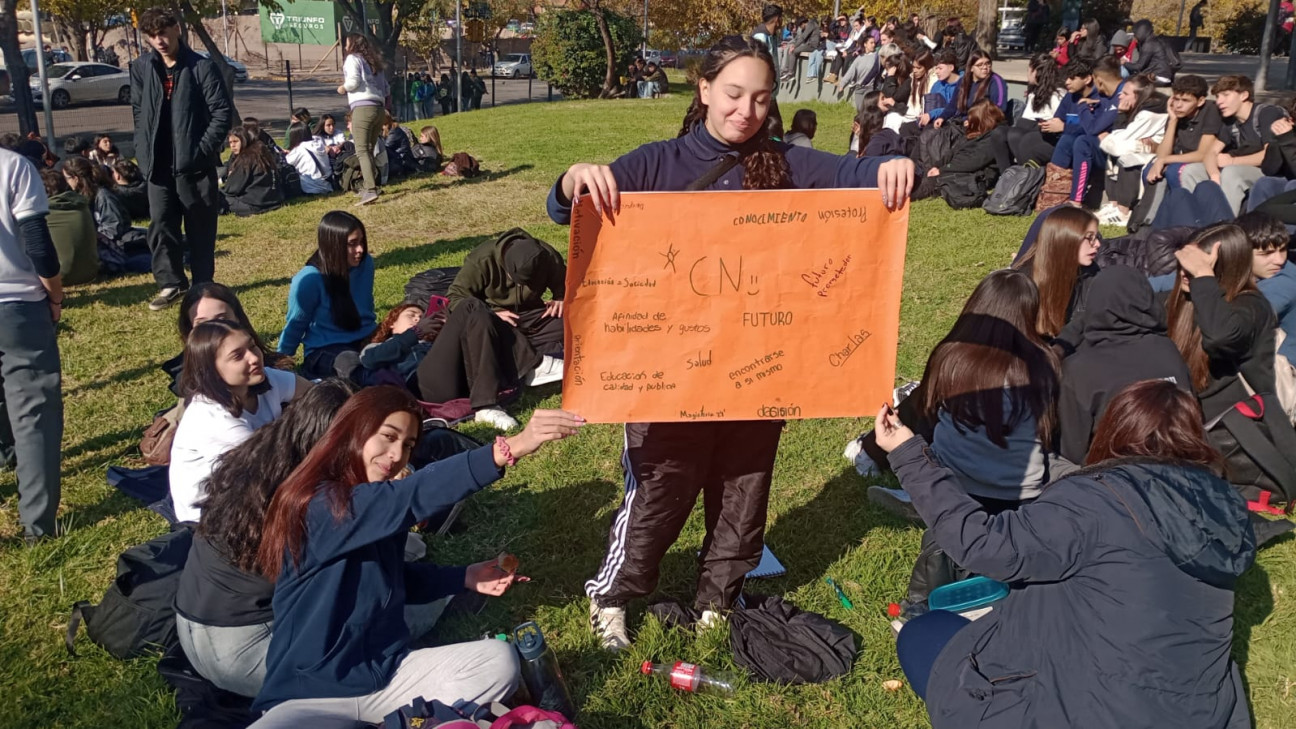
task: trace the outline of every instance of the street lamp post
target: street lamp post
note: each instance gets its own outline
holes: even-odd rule
[[[38,74],[42,97],[47,144],[51,152],[55,147],[52,111],[48,80],[39,6],[37,0],[31,0],[31,6],[33,17],[33,26]]]

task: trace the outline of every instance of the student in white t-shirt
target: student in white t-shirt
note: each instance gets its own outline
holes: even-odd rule
[[[295,123],[288,128],[288,143],[289,149],[285,158],[299,173],[303,192],[308,195],[326,194],[334,191],[331,180],[332,170],[326,142],[321,138],[313,135],[305,125]]]
[[[309,382],[289,372],[264,368],[263,355],[248,332],[237,324],[219,319],[198,324],[187,338],[180,387],[187,406],[173,440],[169,470],[170,490],[178,522],[197,522],[201,512],[196,505],[205,494],[205,482],[220,456],[248,438],[254,430],[275,420],[282,414],[284,406],[311,386]]]

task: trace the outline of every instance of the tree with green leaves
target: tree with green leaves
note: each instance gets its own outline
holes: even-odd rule
[[[389,68],[396,67],[396,52],[407,23],[411,19],[415,19],[428,3],[428,0],[376,0],[370,3],[359,0],[336,0],[337,5],[375,44]],[[365,13],[361,13],[362,7],[366,9]],[[372,15],[367,14],[372,9]]]
[[[42,11],[48,14],[65,32],[70,41],[72,56],[79,61],[91,61],[91,51],[101,44],[108,29],[108,18],[127,12],[130,4],[127,0],[42,0],[41,5]]]
[[[601,8],[597,13],[586,10],[552,10],[540,15],[535,40],[531,48],[533,62],[539,76],[549,82],[566,97],[584,98],[595,97],[608,98],[615,90],[617,73],[628,66],[642,40],[642,33],[635,19]]]

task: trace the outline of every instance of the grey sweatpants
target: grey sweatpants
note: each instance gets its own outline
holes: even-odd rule
[[[401,661],[387,686],[378,692],[358,697],[290,700],[274,707],[248,729],[295,729],[302,726],[317,729],[353,729],[357,722],[379,723],[388,714],[410,703],[416,697],[452,704],[462,700],[482,705],[509,698],[518,686],[520,668],[516,650],[510,643],[493,639],[454,644],[412,651]]]
[[[61,365],[55,327],[47,300],[35,302],[0,302],[0,412],[7,412],[17,462],[18,506],[20,520],[28,537],[51,536],[55,535],[55,519],[61,495],[61,441],[63,433],[63,406],[61,390]]]
[[[1220,171],[1220,186],[1235,216],[1240,213],[1246,196],[1250,189],[1264,174],[1259,167],[1240,165],[1224,166]],[[1203,164],[1198,163],[1186,165],[1181,174],[1180,180],[1182,187],[1190,192],[1194,190],[1197,184],[1210,179]]]

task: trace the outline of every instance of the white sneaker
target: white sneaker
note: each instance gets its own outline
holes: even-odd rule
[[[477,411],[474,416],[474,422],[486,423],[499,430],[506,431],[512,430],[519,427],[518,421],[512,417],[502,409],[495,407],[481,409]]]
[[[599,637],[601,647],[606,650],[614,652],[619,652],[626,649],[631,645],[625,622],[626,612],[623,607],[612,607],[600,608],[592,598],[590,604],[590,626],[595,635]]]
[[[727,618],[720,612],[709,610],[703,610],[701,615],[696,624],[696,628],[698,632],[709,630],[716,627],[721,627],[727,625]]]
[[[920,523],[924,522],[913,505],[910,495],[902,489],[892,489],[879,486],[870,486],[867,491],[867,497],[870,502],[901,518]]]
[[[858,473],[862,476],[869,477],[877,475],[881,472],[871,456],[863,451],[863,442],[868,433],[866,432],[849,442],[845,449],[843,454],[846,459],[854,464]]]
[[[559,382],[563,379],[564,361],[551,356],[545,355],[539,365],[530,373],[526,377],[523,384],[529,387],[536,387],[555,382]]]
[[[863,449],[863,434],[851,440],[845,448],[843,455],[846,460],[853,463],[856,461]]]

